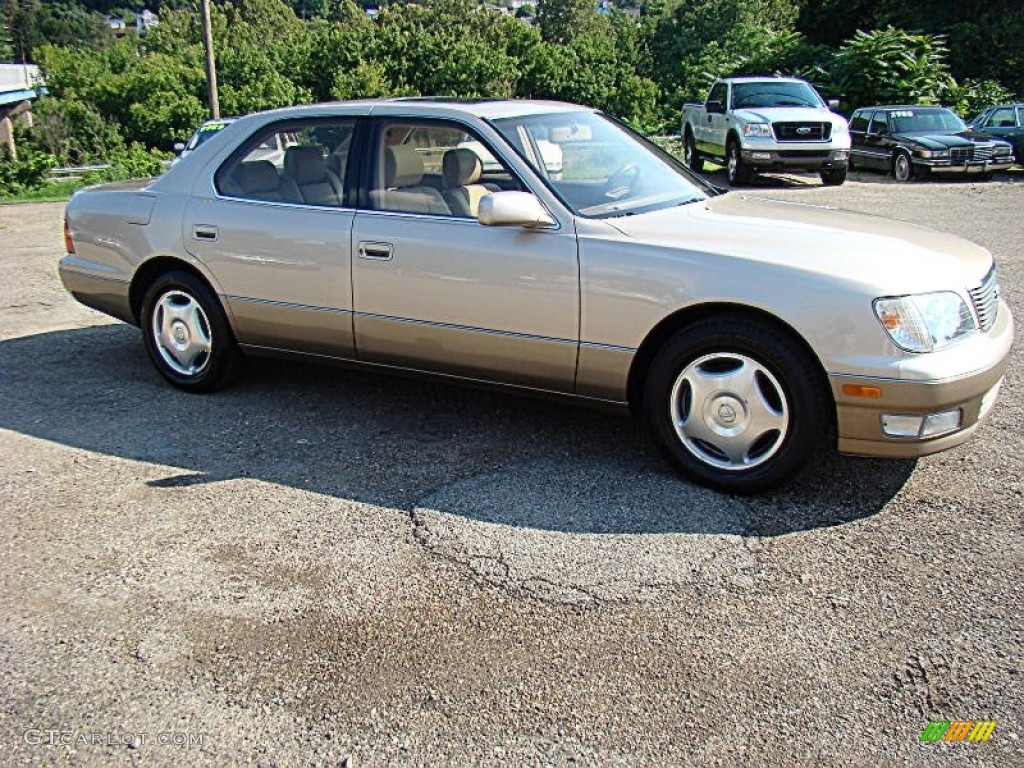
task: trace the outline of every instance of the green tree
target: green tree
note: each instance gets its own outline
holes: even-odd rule
[[[944,37],[911,33],[891,27],[881,30],[855,33],[834,55],[831,66],[831,78],[835,88],[841,94],[844,107],[850,110],[866,105],[890,103],[910,103],[939,104],[955,86],[947,64],[947,47]]]
[[[549,42],[560,43],[568,42],[578,35],[585,34],[592,31],[597,24],[598,19],[595,0],[538,0],[536,20],[544,40]]]

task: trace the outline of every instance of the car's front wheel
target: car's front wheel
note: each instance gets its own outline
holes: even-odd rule
[[[811,458],[824,452],[829,430],[829,400],[818,367],[798,342],[782,331],[752,320],[712,317],[698,322],[678,332],[658,353],[648,374],[644,395],[644,411],[655,442],[672,465],[690,480],[727,492],[752,493],[763,491],[792,479]]]
[[[898,151],[895,155],[892,162],[892,174],[895,181],[901,183],[910,181],[914,173],[913,165],[909,154],[903,151]]]
[[[743,186],[749,184],[753,174],[751,170],[743,161],[742,154],[739,144],[735,139],[730,139],[727,148],[726,156],[727,170],[727,177],[731,186]]]
[[[237,368],[239,353],[221,306],[205,283],[190,273],[182,271],[170,271],[161,275],[149,286],[142,303],[141,323],[145,345],[151,360],[162,376],[176,387],[193,392],[210,392],[227,385]]]
[[[837,168],[835,169],[828,169],[820,171],[820,175],[822,182],[825,186],[836,186],[841,185],[846,181],[847,175],[847,168]]]

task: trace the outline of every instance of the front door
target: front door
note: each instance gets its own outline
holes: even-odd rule
[[[575,234],[566,228],[532,229],[482,226],[475,217],[480,198],[503,189],[524,189],[522,183],[496,158],[500,156],[460,123],[443,121],[390,118],[378,120],[370,144],[366,208],[356,215],[352,233],[354,329],[359,360],[565,392],[573,390],[579,334],[579,275]]]

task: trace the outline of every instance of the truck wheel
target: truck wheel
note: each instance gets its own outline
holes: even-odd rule
[[[734,139],[730,137],[727,147],[726,157],[727,161],[727,177],[731,186],[743,186],[749,184],[752,176],[752,170],[744,164],[740,148],[738,142]]]
[[[811,459],[828,451],[830,401],[816,363],[793,338],[780,330],[746,319],[715,315],[681,330],[660,350],[649,371],[644,393],[644,413],[656,445],[676,470],[693,481],[728,493],[754,493],[775,487],[793,478]]]
[[[847,168],[839,168],[837,169],[828,169],[820,171],[820,176],[822,181],[825,186],[835,186],[842,185],[845,181],[847,177]]]
[[[895,181],[899,183],[904,183],[909,181],[913,176],[914,172],[912,162],[910,156],[907,152],[900,150],[894,156],[892,163],[892,175]]]
[[[684,164],[694,172],[699,173],[703,171],[703,160],[698,154],[693,135],[691,131],[687,130],[684,139]]]
[[[231,379],[238,365],[240,354],[221,306],[210,289],[194,275],[183,271],[170,271],[158,276],[146,292],[142,305],[141,324],[145,347],[151,360],[161,375],[174,386],[186,391],[200,393],[211,392],[225,386]]]

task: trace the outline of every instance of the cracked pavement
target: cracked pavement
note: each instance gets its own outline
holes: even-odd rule
[[[1017,765],[1021,762],[1022,368],[1018,344],[994,417],[967,446],[916,462],[834,458],[790,488],[750,499],[726,496],[682,482],[660,461],[640,426],[627,418],[441,383],[279,362],[254,362],[239,385],[213,396],[189,396],[166,387],[147,362],[138,332],[75,304],[57,281],[61,205],[0,206],[0,758],[2,765],[721,765]],[[1024,177],[1001,182],[895,185],[867,176],[828,190],[790,176],[757,192],[895,216],[960,233],[994,251],[1010,306],[1023,307]],[[920,744],[929,719],[992,719],[999,724],[985,744]],[[155,743],[160,732],[202,737],[189,747]]]

